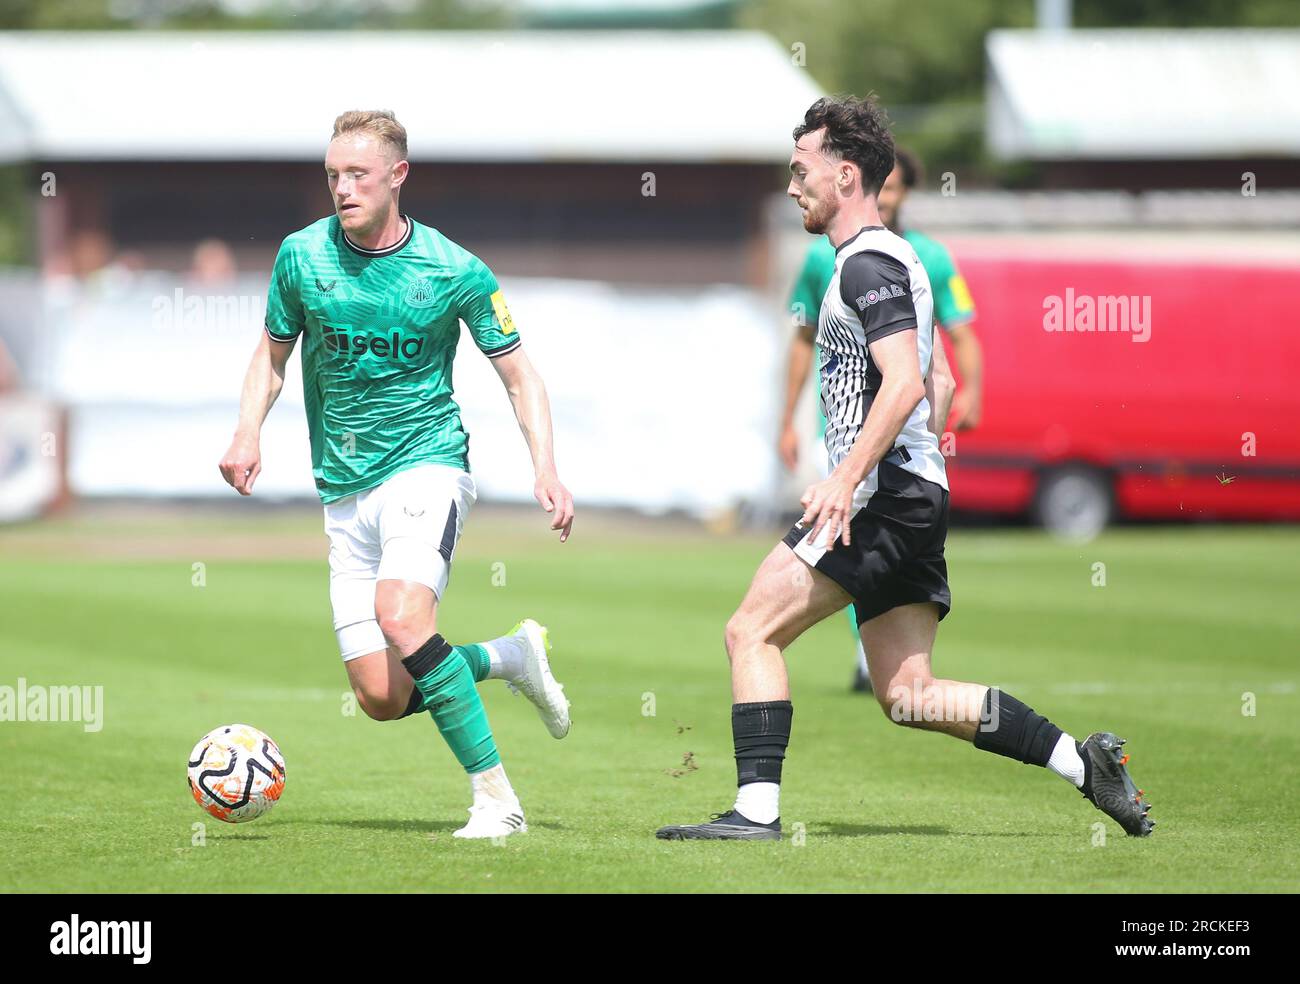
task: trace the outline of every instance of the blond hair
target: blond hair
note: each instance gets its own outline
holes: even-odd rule
[[[363,132],[371,134],[383,140],[392,148],[396,155],[396,160],[406,160],[408,151],[406,130],[396,119],[395,114],[390,110],[354,110],[341,113],[334,122],[333,138],[354,132]]]

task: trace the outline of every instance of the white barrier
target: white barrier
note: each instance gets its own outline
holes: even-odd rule
[[[707,514],[742,504],[765,506],[777,492],[778,468],[773,449],[780,388],[778,365],[785,343],[780,316],[755,293],[726,285],[697,291],[617,287],[593,282],[508,279],[502,285],[530,358],[546,380],[552,404],[560,473],[580,502]],[[178,285],[174,278],[158,276],[46,289],[39,364],[29,367],[44,393],[69,407],[69,484],[76,495],[233,496],[216,469],[235,423],[241,379],[261,329],[265,279],[248,277],[221,288]],[[483,498],[520,501],[531,498],[532,476],[528,454],[499,379],[468,337],[462,337],[454,372],[455,390],[471,440],[471,466]],[[284,390],[263,431],[263,469],[255,494],[276,499],[314,496],[297,355]]]
[[[30,395],[11,394],[0,396],[0,523],[35,518],[57,500],[63,491],[60,463],[61,422],[58,410],[47,401]]]

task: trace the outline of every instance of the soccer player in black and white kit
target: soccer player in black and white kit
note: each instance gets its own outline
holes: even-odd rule
[[[804,516],[764,560],[725,631],[733,688],[732,724],[739,790],[733,807],[710,822],[662,827],[659,839],[780,839],[779,783],[793,718],[783,650],[811,626],[853,604],[863,643],[872,655],[870,670],[877,700],[893,721],[971,741],[977,748],[1050,769],[1068,781],[1132,836],[1147,836],[1154,825],[1141,794],[1126,771],[1123,740],[1106,731],[1079,741],[1007,693],[982,685],[935,678],[929,665],[938,624],[951,605],[944,554],[949,499],[943,456],[927,423],[931,412],[926,383],[934,344],[931,285],[911,245],[884,227],[875,199],[896,158],[886,115],[872,100],[849,99],[818,99],[795,129],[789,195],[799,203],[807,232],[827,235],[837,252],[835,273],[822,303],[817,335],[826,437],[832,473],[803,494]]]

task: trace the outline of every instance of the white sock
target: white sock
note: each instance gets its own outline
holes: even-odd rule
[[[1072,782],[1077,789],[1082,787],[1085,775],[1084,763],[1076,747],[1075,739],[1067,733],[1062,733],[1049,759],[1047,767],[1058,775]]]
[[[518,806],[518,799],[506,775],[503,765],[499,763],[496,767],[470,775],[474,805],[479,806],[489,802],[502,805]]]
[[[775,822],[779,817],[779,799],[780,787],[778,783],[764,782],[754,782],[739,786],[734,810],[753,822],[768,824]]]
[[[479,644],[489,653],[490,665],[488,679],[516,680],[523,675],[529,647],[526,637],[510,635]]]

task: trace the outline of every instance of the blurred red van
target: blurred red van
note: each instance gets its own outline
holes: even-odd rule
[[[1028,515],[1063,535],[1089,536],[1117,517],[1300,521],[1300,266],[1013,255],[960,247],[954,251],[975,301],[985,358],[984,413],[978,429],[950,436],[946,449],[953,509]]]

